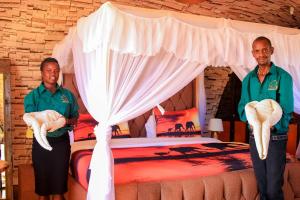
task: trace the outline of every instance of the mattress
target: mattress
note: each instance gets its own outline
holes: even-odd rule
[[[112,150],[114,161],[114,180],[115,184],[123,184],[135,182],[149,182],[167,180],[174,180],[187,179],[202,176],[207,176],[216,175],[220,173],[251,168],[252,166],[250,157],[248,144],[231,142],[225,143],[211,140],[210,142],[188,142],[179,144],[175,142],[161,142],[147,146],[140,143],[138,147],[120,147],[115,141]],[[71,159],[71,171],[74,178],[85,188],[87,189],[90,172],[89,165],[93,150],[91,149],[81,149],[73,152]]]

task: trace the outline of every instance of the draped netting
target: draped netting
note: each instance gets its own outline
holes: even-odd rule
[[[64,73],[75,73],[78,89],[85,106],[90,114],[100,123],[95,129],[97,141],[93,154],[90,166],[91,172],[87,198],[91,200],[96,199],[114,199],[113,166],[113,160],[110,148],[111,134],[111,125],[132,119],[144,113],[175,94],[196,77],[200,76],[197,82],[199,90],[199,113],[201,113],[202,121],[205,113],[205,94],[202,73],[206,66],[230,66],[233,71],[241,80],[256,64],[251,54],[251,43],[257,37],[263,35],[271,39],[275,50],[271,60],[292,74],[294,82],[295,111],[300,114],[300,81],[300,63],[298,57],[300,53],[300,31],[296,29],[285,28],[276,26],[251,23],[177,13],[168,11],[154,10],[116,5],[105,3],[96,11],[90,15],[79,20],[76,27],[71,28],[66,38],[55,46],[53,54],[58,60]]]

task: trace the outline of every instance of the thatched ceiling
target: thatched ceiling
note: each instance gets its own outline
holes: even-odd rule
[[[207,16],[229,18],[229,19],[253,22],[270,24],[288,27],[296,28],[296,27],[300,28],[300,0],[130,0],[132,1],[124,0],[111,0],[111,1],[123,4],[158,9],[168,9],[182,12],[202,15]],[[105,0],[101,0],[102,3],[107,1]],[[293,12],[291,13],[291,8]]]
[[[189,7],[199,7],[199,14],[201,14],[202,7],[212,11],[217,14],[216,15],[228,18],[245,21],[262,22],[270,24],[274,21],[278,21],[278,25],[286,26],[291,27],[296,27],[300,28],[300,0],[243,0],[176,0],[177,2],[185,4]],[[205,13],[209,15],[211,14]]]

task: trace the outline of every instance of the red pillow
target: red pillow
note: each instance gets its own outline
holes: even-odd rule
[[[94,139],[96,138],[94,134],[94,127],[99,123],[88,113],[86,114],[80,114],[78,119],[76,127],[74,127],[74,140],[75,142],[78,141]]]
[[[80,114],[78,120],[77,125],[78,126],[74,127],[74,141],[91,140],[95,139],[96,137],[94,134],[94,127],[99,123],[88,113],[84,114]],[[112,138],[129,138],[130,136],[130,134],[128,124],[129,123],[125,122],[120,124],[112,126]]]
[[[112,138],[130,138],[130,136],[129,127],[127,122],[124,122],[117,125],[114,125],[110,128],[112,128]]]
[[[197,108],[187,109],[189,110],[173,111],[167,111],[162,115],[156,107],[153,111],[155,116],[156,122],[156,131],[157,137],[199,137],[201,134],[201,130],[199,120],[198,112]]]

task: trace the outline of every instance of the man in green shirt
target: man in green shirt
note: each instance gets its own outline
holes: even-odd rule
[[[245,107],[246,104],[252,101],[260,101],[264,99],[272,99],[278,102],[283,110],[283,114],[281,120],[276,125],[271,128],[271,135],[268,152],[268,156],[264,161],[259,158],[252,132],[252,127],[249,126],[251,136],[250,137],[250,150],[252,162],[260,193],[261,200],[284,200],[283,193],[281,188],[283,183],[283,177],[286,161],[286,148],[288,127],[290,119],[291,119],[294,106],[293,97],[293,83],[292,78],[289,73],[271,62],[271,56],[274,50],[269,39],[261,36],[255,39],[252,45],[252,54],[258,64],[243,80],[241,98],[238,106],[238,110],[241,120],[246,122]]]
[[[72,125],[76,124],[78,116],[78,105],[76,99],[70,91],[58,85],[57,82],[59,75],[60,68],[57,60],[53,58],[46,58],[41,64],[40,68],[42,77],[42,82],[40,86],[30,92],[24,99],[24,108],[26,113],[33,112],[37,112],[47,110],[54,110],[64,116],[66,120],[65,126],[47,134],[47,139],[49,143],[53,148],[53,150],[49,151],[41,147],[34,137],[33,139],[32,150],[32,158],[35,177],[35,191],[39,196],[39,200],[49,200],[51,194],[53,200],[65,200],[63,195],[67,190],[67,182],[70,153],[70,145],[68,131],[72,129]]]

